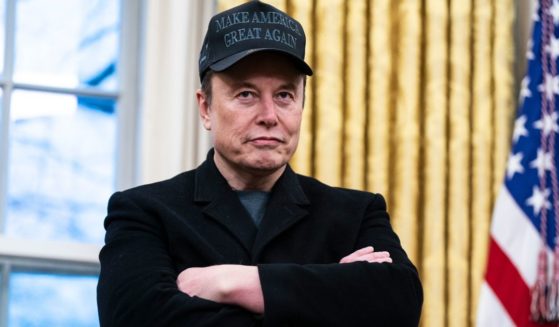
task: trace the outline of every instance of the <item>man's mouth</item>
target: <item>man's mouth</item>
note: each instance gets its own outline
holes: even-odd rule
[[[255,145],[268,146],[272,145],[276,145],[284,142],[280,139],[275,137],[264,136],[260,137],[251,138],[248,143],[251,143]]]

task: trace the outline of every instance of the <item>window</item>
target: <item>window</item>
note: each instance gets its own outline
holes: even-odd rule
[[[103,242],[104,231],[102,225],[108,198],[114,190],[132,185],[134,176],[134,132],[138,52],[141,0],[0,0],[0,326],[98,326],[96,303],[96,286],[99,268],[97,256]]]

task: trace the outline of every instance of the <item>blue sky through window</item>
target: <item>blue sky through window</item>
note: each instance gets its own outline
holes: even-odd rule
[[[15,237],[48,240],[59,240],[98,243],[102,243],[104,232],[102,226],[107,200],[113,190],[116,122],[115,115],[106,109],[115,103],[103,103],[103,109],[79,104],[79,100],[76,96],[24,91],[16,91],[13,95],[13,110],[10,140],[10,156],[8,188],[8,210],[6,228],[6,234]]]
[[[116,100],[17,89],[11,95],[9,137],[7,206],[4,230],[6,235],[23,239],[69,241],[102,244],[104,233],[102,223],[105,215],[108,197],[114,190],[117,123],[116,118]],[[14,81],[38,86],[94,89],[98,91],[118,92],[117,71],[118,46],[120,35],[120,0],[16,0],[14,66]],[[10,273],[8,315],[8,326],[56,326],[65,327],[98,326],[96,295],[97,276],[78,276],[17,271]],[[0,20],[0,70],[4,55],[4,16]],[[5,0],[0,0],[0,13],[5,9]]]
[[[97,276],[80,276],[18,272],[11,274],[10,278],[8,324],[11,327],[88,327],[99,326],[96,307],[96,290]]]
[[[71,87],[92,87],[108,90],[114,90],[117,86],[115,70],[115,65],[117,57],[119,32],[118,9],[119,0],[21,0],[17,2],[15,64],[14,79],[19,82],[54,86]]]

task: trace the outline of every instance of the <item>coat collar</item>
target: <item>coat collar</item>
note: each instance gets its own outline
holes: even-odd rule
[[[196,169],[194,201],[198,203],[208,203],[202,211],[225,227],[237,238],[254,260],[257,260],[265,246],[272,240],[307,215],[307,210],[302,208],[310,203],[299,183],[297,176],[288,165],[285,170],[272,189],[265,215],[258,229],[240,202],[237,195],[228,184],[215,165],[213,158],[214,150],[208,152],[207,160]]]
[[[265,214],[259,227],[258,232],[252,250],[252,258],[257,262],[267,244],[307,216],[308,212],[306,207],[310,202],[303,191],[296,175],[288,165],[280,178],[273,187],[268,205]]]
[[[201,204],[206,204],[202,211],[219,223],[233,234],[243,246],[249,255],[256,236],[257,229],[252,220],[240,202],[237,195],[230,187],[225,179],[220,173],[215,165],[213,158],[214,150],[209,151],[206,161],[196,169],[195,176],[195,180],[194,201]]]

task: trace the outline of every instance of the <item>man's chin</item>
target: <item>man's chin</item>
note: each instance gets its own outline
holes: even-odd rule
[[[248,166],[249,169],[255,172],[259,172],[264,174],[268,173],[272,173],[278,170],[278,169],[282,169],[286,164],[268,163],[264,164],[256,164]]]
[[[254,162],[248,163],[248,164],[244,166],[256,173],[267,174],[273,173],[280,169],[282,169],[286,166],[287,162],[288,161],[280,160],[259,160]]]

